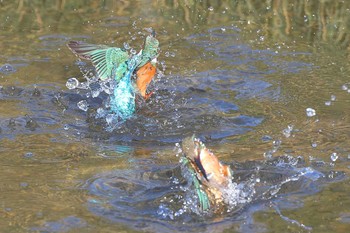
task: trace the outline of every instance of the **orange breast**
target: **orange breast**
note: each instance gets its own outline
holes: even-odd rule
[[[138,70],[136,74],[137,74],[136,84],[142,96],[146,99],[147,97],[146,93],[147,87],[153,78],[156,72],[156,67],[154,66],[149,62],[148,62]]]
[[[209,181],[209,183],[215,186],[219,185],[220,186],[225,186],[227,183],[230,178],[231,180],[231,174],[229,166],[223,165],[221,163],[216,156],[207,149],[206,148],[201,150],[199,157],[202,165],[207,174],[207,175],[211,174],[211,178]]]

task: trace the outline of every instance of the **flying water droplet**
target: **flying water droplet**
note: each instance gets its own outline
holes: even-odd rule
[[[24,157],[27,158],[31,158],[35,155],[31,152],[28,152],[24,154]]]
[[[103,91],[107,94],[109,94],[109,95],[113,93],[113,89],[114,89],[112,84],[109,82],[102,82],[100,83],[101,87],[101,91]]]
[[[77,103],[78,108],[84,111],[87,111],[88,109],[88,104],[86,100],[82,100]]]
[[[106,116],[107,112],[102,108],[98,108],[97,111],[96,118],[102,118]]]
[[[335,101],[336,100],[336,96],[335,95],[331,95],[331,101]]]
[[[279,147],[282,143],[282,141],[280,140],[277,140],[273,141],[273,146],[275,147]]]
[[[92,90],[91,93],[93,98],[94,98],[98,97],[101,91],[99,90],[101,89],[94,89],[96,90]]]
[[[283,133],[286,138],[289,138],[291,136],[291,132],[293,131],[294,126],[292,125],[288,125],[288,127],[287,128],[283,130]]]
[[[332,153],[330,157],[333,162],[335,162],[338,158],[338,156],[336,152]]]
[[[101,91],[102,91],[101,88],[100,83],[98,82],[93,82],[95,83],[91,83],[89,87],[90,87],[91,92],[91,96],[94,98],[98,97]]]
[[[108,114],[105,119],[106,119],[106,121],[108,125],[112,125],[113,123],[113,121],[115,118],[114,114]]]
[[[129,50],[131,48],[129,44],[126,42],[125,41],[123,45],[126,50]]]
[[[0,72],[7,74],[15,72],[17,70],[10,64],[4,64],[4,65],[0,67]]]
[[[211,5],[208,9],[209,11],[213,11],[214,9]]]
[[[264,137],[263,135],[261,139],[263,142],[267,142],[272,140],[273,138],[272,137],[268,135],[264,135]]]
[[[328,106],[332,105],[331,104],[331,101],[325,101],[325,105]]]
[[[87,90],[89,87],[89,83],[87,82],[83,82],[79,84],[78,87],[79,89],[83,89]]]
[[[317,146],[317,143],[315,142],[314,142],[310,145],[314,148],[318,147]]]
[[[345,84],[342,85],[342,90],[347,91],[348,90],[348,86]]]
[[[138,52],[136,50],[132,48],[131,50],[130,48],[130,53],[134,55]]]
[[[312,117],[316,115],[316,111],[315,110],[311,108],[307,108],[306,110],[306,114],[308,117]]]
[[[77,88],[79,85],[79,81],[75,78],[69,78],[66,83],[66,87],[71,90]]]

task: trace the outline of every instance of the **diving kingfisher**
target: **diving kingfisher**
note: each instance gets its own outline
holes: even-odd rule
[[[182,144],[182,148],[183,156],[181,161],[184,166],[188,170],[192,177],[192,181],[198,198],[200,209],[203,211],[208,211],[211,206],[217,206],[224,202],[223,194],[223,190],[227,188],[232,178],[233,173],[230,167],[221,163],[215,155],[197,138],[194,136],[183,139]]]
[[[115,87],[111,95],[110,100],[111,111],[121,120],[125,120],[131,117],[135,111],[135,95],[140,94],[146,101],[152,94],[152,92],[147,93],[147,87],[152,80],[156,72],[156,68],[157,58],[159,54],[159,42],[155,37],[155,33],[153,29],[151,34],[146,37],[143,47],[140,52],[134,55],[129,55],[127,51],[124,49],[116,47],[110,47],[103,45],[95,45],[77,41],[70,41],[67,45],[70,50],[77,56],[82,59],[90,60],[94,66],[100,80],[111,80],[115,83]],[[133,79],[133,74],[136,74],[136,80]]]

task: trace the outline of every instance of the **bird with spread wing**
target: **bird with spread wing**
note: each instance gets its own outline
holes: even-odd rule
[[[155,75],[156,69],[157,58],[159,54],[159,42],[155,37],[155,32],[152,30],[151,34],[146,37],[143,48],[140,52],[134,55],[130,55],[125,49],[116,47],[111,47],[104,45],[96,45],[78,41],[70,41],[67,45],[70,50],[81,59],[90,60],[95,68],[100,80],[111,80],[116,85],[110,97],[110,104],[111,112],[115,114],[119,119],[124,120],[128,119],[134,114],[136,106],[135,101],[136,94],[140,94],[144,99],[148,99],[152,94],[152,92],[147,93],[147,87]],[[132,79],[134,74],[136,74],[136,80]]]

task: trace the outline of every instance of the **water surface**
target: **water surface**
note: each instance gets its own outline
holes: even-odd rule
[[[136,231],[167,232],[187,231],[228,232],[346,232],[349,228],[349,128],[349,37],[350,3],[339,1],[326,2],[312,1],[210,1],[102,1],[54,1],[50,2],[18,0],[0,3],[0,167],[1,191],[0,228],[7,232],[132,232]],[[97,109],[105,103],[106,94],[93,98],[89,90],[68,90],[65,82],[72,77],[85,81],[78,67],[92,68],[89,64],[78,61],[65,45],[70,39],[121,47],[125,42],[138,51],[149,27],[154,27],[161,45],[157,76],[150,87],[155,93],[149,101],[141,105],[136,115],[111,132],[106,130],[104,121],[95,117]],[[197,134],[218,157],[233,168],[239,194],[249,194],[227,212],[199,213],[196,208],[196,200],[191,198],[191,189],[179,164],[175,144],[193,133]],[[78,108],[77,103],[85,99],[90,106],[86,112]],[[305,108],[313,108],[317,114],[312,117],[307,117]]]

